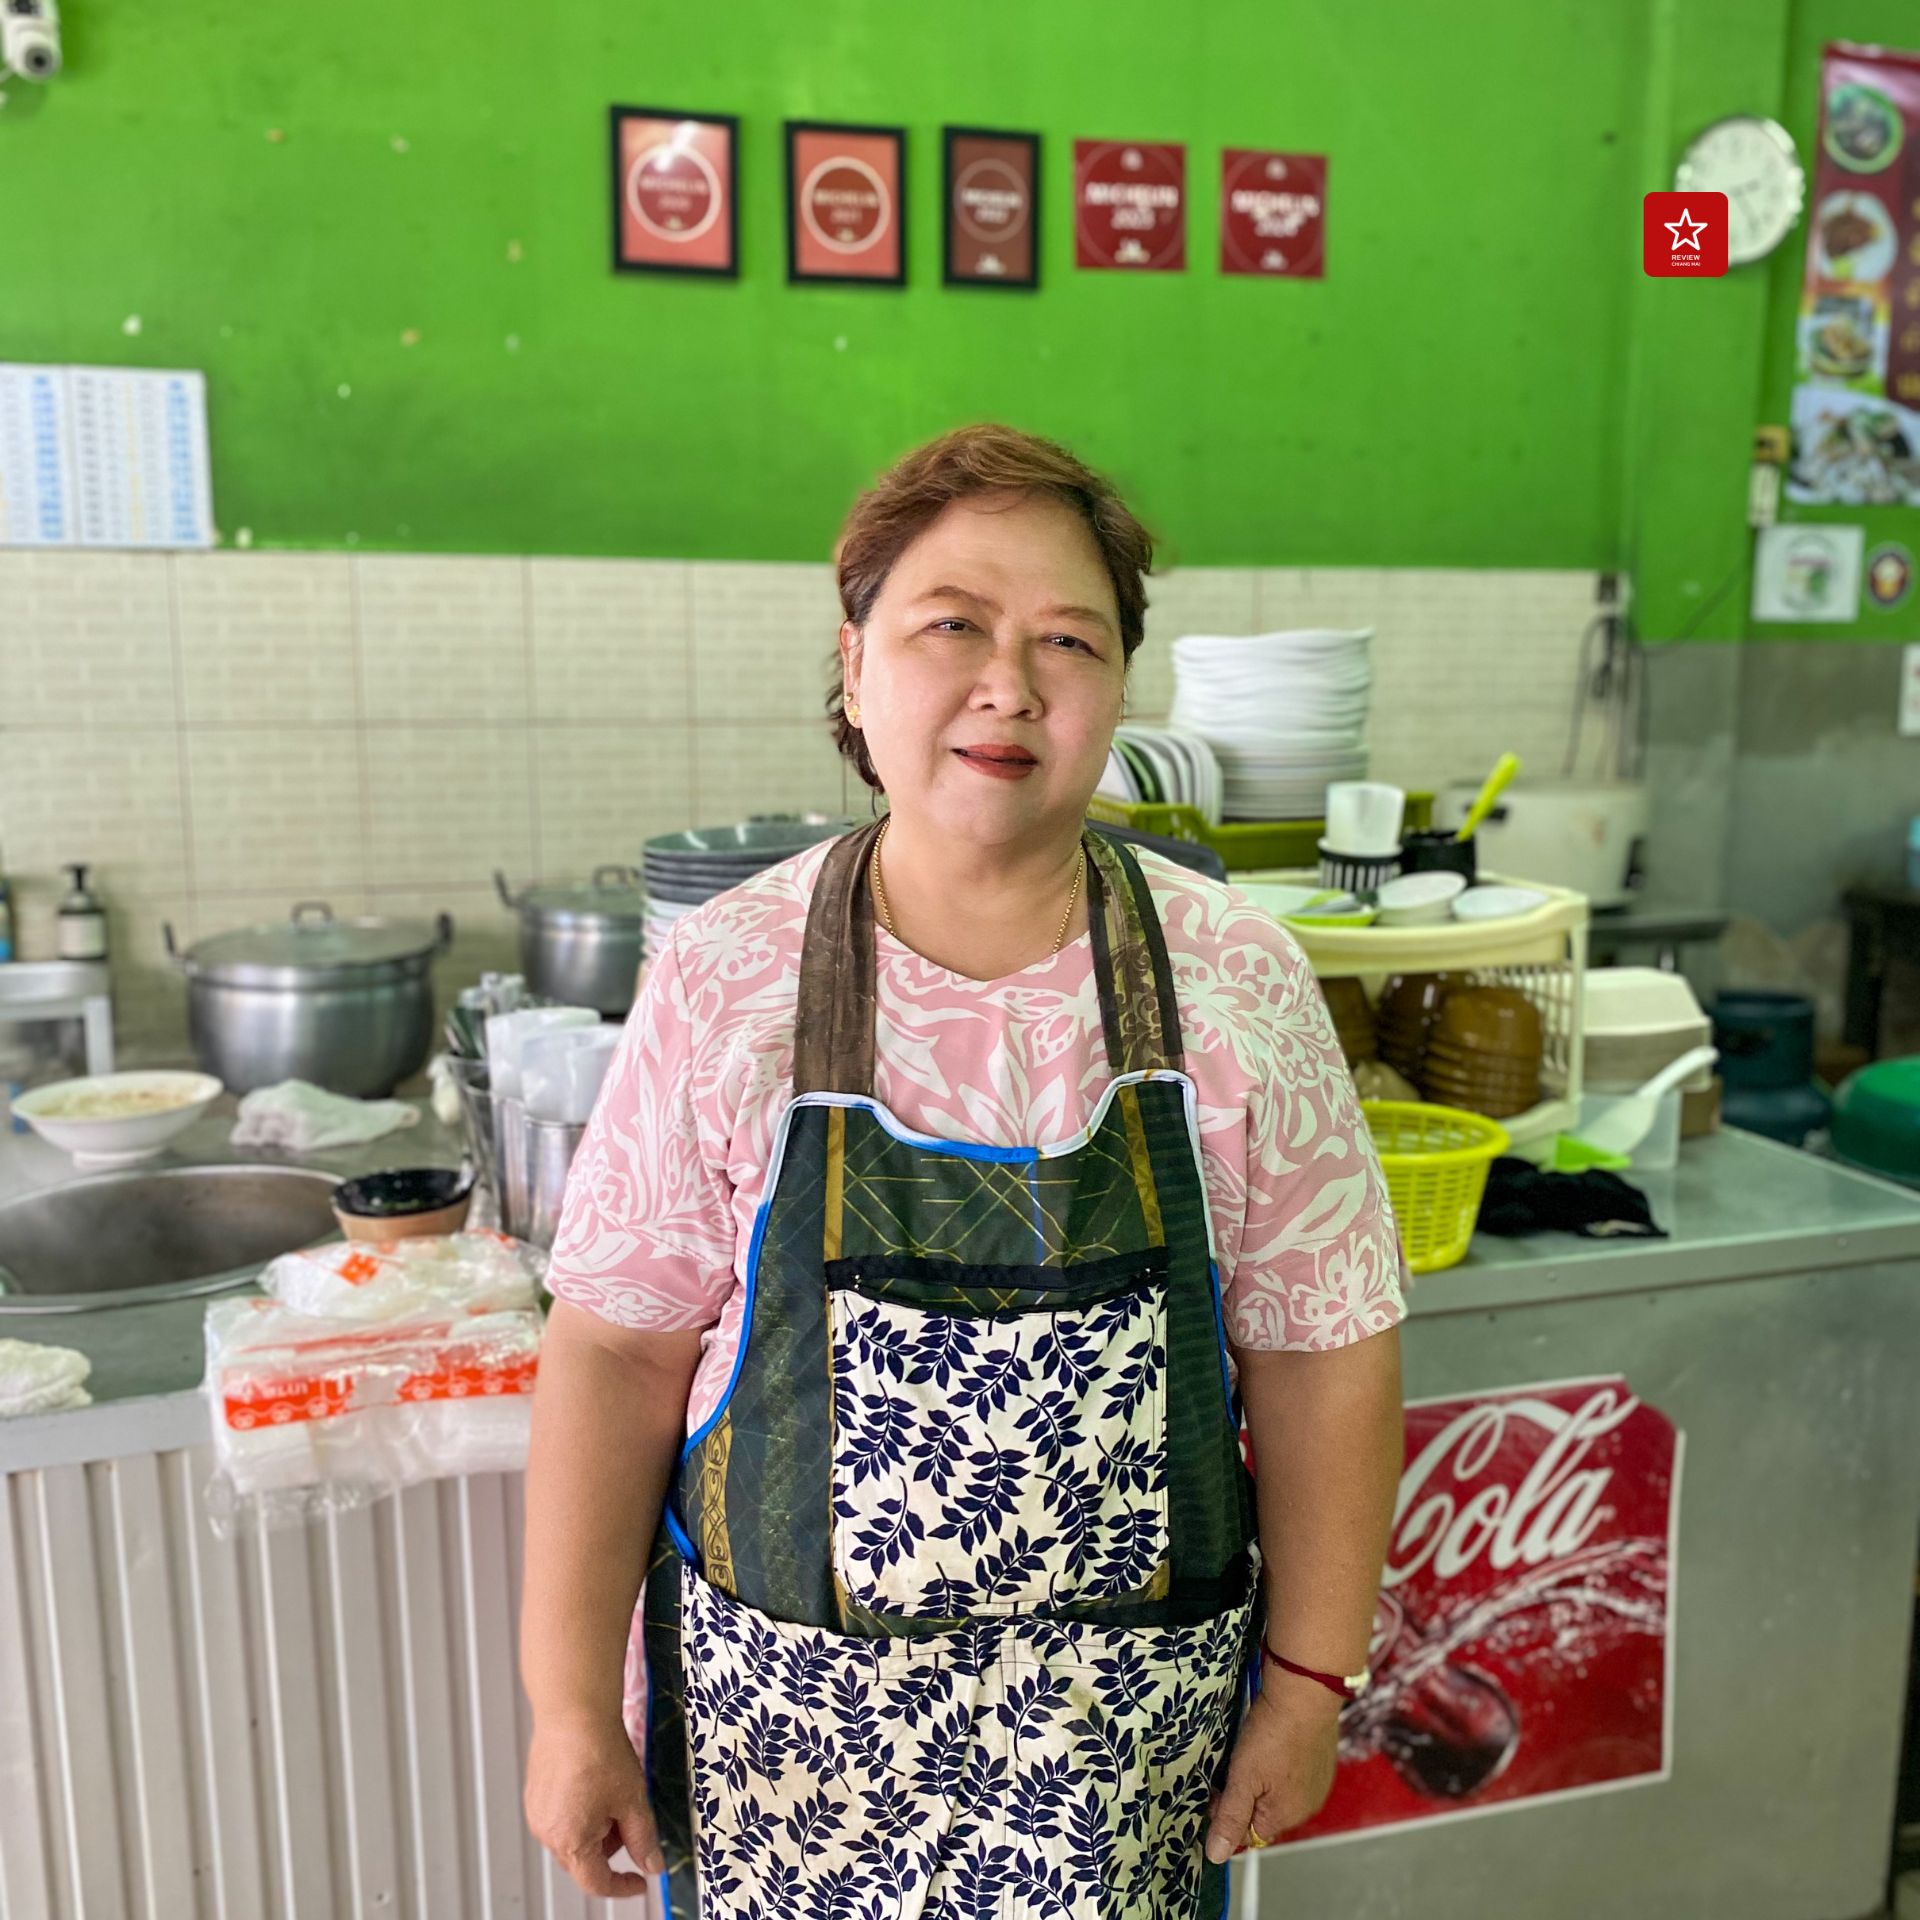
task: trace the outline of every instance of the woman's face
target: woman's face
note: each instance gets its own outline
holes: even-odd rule
[[[1113,587],[1092,534],[1075,510],[1049,497],[1008,494],[953,503],[901,554],[861,630],[848,622],[840,631],[844,676],[873,762],[895,809],[926,813],[948,830],[985,844],[1004,844],[1040,826],[1078,820],[1102,773],[1123,702],[1125,662]]]

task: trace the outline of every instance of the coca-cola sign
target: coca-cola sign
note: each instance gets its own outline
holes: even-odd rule
[[[1661,1776],[1667,1771],[1672,1544],[1678,1508],[1680,1439],[1670,1420],[1634,1396],[1624,1378],[1605,1377],[1413,1403],[1406,1410],[1406,1453],[1371,1652],[1372,1684],[1341,1716],[1340,1765],[1326,1808],[1291,1838],[1294,1844]]]

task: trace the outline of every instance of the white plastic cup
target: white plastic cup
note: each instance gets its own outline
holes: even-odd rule
[[[1326,842],[1347,854],[1376,856],[1394,853],[1400,847],[1405,805],[1405,791],[1386,783],[1355,781],[1329,784],[1326,797]]]

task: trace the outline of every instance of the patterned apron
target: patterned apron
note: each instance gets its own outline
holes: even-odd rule
[[[760,1920],[1212,1920],[1224,1910],[1227,1871],[1204,1860],[1206,1820],[1238,1723],[1258,1610],[1251,1483],[1239,1451],[1196,1125],[1165,944],[1143,875],[1126,849],[1088,833],[1086,881],[1103,1033],[1114,1077],[1082,1135],[1058,1145],[1009,1148],[916,1135],[873,1099],[876,949],[866,871],[878,824],[834,843],[810,905],[799,987],[794,1087],[750,1245],[741,1349],[719,1407],[689,1439],[646,1584],[647,1764],[675,1916]]]

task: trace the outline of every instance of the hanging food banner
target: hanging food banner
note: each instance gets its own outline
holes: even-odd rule
[[[1324,273],[1324,233],[1327,157],[1229,148],[1223,152],[1221,186],[1221,269],[1222,273],[1294,278],[1322,278]]]
[[[1140,271],[1185,271],[1185,231],[1184,146],[1177,143],[1131,143],[1081,140],[1075,141],[1075,252],[1078,267]]]
[[[944,276],[947,284],[1033,289],[1038,283],[1039,136],[948,126],[944,131],[945,167],[945,209]]]
[[[1797,380],[1792,415],[1794,446],[1787,497],[1799,503],[1920,504],[1920,56],[1834,43],[1826,49],[1822,70],[1822,115],[1798,320]]]
[[[1323,1811],[1284,1843],[1295,1845],[1665,1777],[1670,1763],[1672,1549],[1677,1524],[1681,1441],[1671,1421],[1636,1397],[1622,1378],[1609,1376],[1408,1404],[1404,1467],[1370,1655],[1371,1683],[1341,1714],[1337,1779]]]
[[[617,106],[611,110],[614,201],[614,266],[617,271],[672,272],[734,277],[737,273],[736,117],[692,114],[665,109]]]
[[[787,122],[788,215],[788,276],[790,281],[901,285],[905,278],[904,132],[903,128]]]

